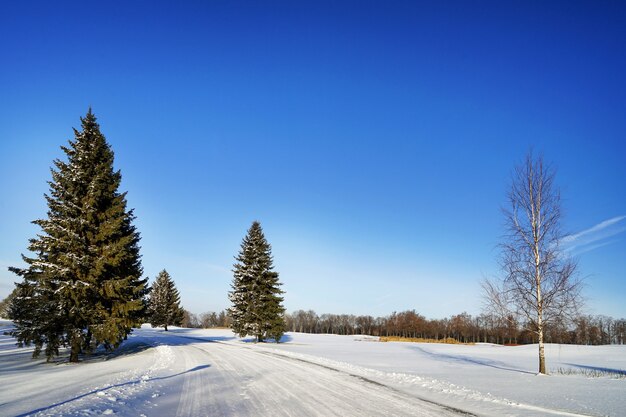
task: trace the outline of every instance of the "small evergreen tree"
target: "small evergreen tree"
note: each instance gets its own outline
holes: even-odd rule
[[[242,337],[249,335],[255,336],[258,341],[263,341],[265,337],[273,338],[278,343],[285,330],[283,299],[277,272],[273,271],[273,259],[271,253],[271,247],[264,235],[260,223],[255,220],[242,241],[240,252],[236,258],[237,262],[234,266],[232,288],[229,296],[232,306],[228,311],[232,319],[231,327],[234,332]]]
[[[149,305],[150,322],[152,327],[163,326],[166,332],[168,325],[181,325],[186,311],[180,305],[180,295],[175,285],[168,272],[164,269],[157,276],[153,285]]]
[[[28,268],[9,268],[24,279],[17,286],[17,295],[10,309],[17,327],[13,333],[20,345],[35,344],[34,357],[38,356],[44,346],[47,358],[57,355],[61,346],[71,347],[70,362],[76,362],[80,352],[89,352],[101,344],[110,349],[118,346],[132,329],[140,324],[145,311],[146,279],[141,278],[142,272],[138,244],[140,237],[132,223],[134,219],[133,211],[126,208],[126,194],[117,192],[121,181],[121,173],[113,169],[114,155],[90,109],[85,117],[81,119],[82,131],[74,130],[75,139],[62,149],[67,157],[67,162],[55,159],[50,184],[50,194],[45,196],[48,206],[48,218],[32,222],[42,228],[42,233],[30,240],[29,250],[35,255],[31,257],[22,256]]]

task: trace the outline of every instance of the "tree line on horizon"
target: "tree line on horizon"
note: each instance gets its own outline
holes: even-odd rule
[[[385,316],[380,316],[345,314],[318,314],[312,310],[298,310],[285,314],[286,331],[313,334],[358,335],[427,339],[443,341],[447,339],[453,339],[460,343],[529,344],[537,344],[537,335],[527,328],[529,324],[485,313],[474,316],[465,312],[442,319],[428,319],[413,310],[392,313]],[[546,330],[546,343],[590,345],[626,344],[626,318],[618,319],[603,315],[581,315],[566,323],[548,326]],[[231,319],[227,310],[195,314],[185,310],[185,317],[181,323],[181,327],[196,328],[230,328]]]
[[[331,314],[318,315],[313,311],[298,310],[286,316],[288,330],[307,333],[326,333],[342,335],[359,334],[378,336],[391,336],[437,340],[453,339],[461,343],[529,344],[537,342],[537,334],[529,329],[528,323],[518,322],[511,318],[505,318],[485,313],[473,316],[465,312],[442,319],[428,319],[413,310],[394,312],[387,316],[375,317],[367,315]],[[585,315],[574,318],[571,323],[560,323],[546,328],[546,343],[580,344],[589,345],[612,344],[626,344],[626,319],[615,319],[611,317],[599,315],[595,316]]]

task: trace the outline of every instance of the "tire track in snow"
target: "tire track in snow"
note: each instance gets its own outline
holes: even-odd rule
[[[351,374],[305,361],[297,360],[279,355],[273,355],[240,346],[203,341],[190,345],[172,346],[184,356],[187,369],[209,361],[210,365],[196,373],[186,372],[176,416],[214,415],[329,416],[380,416],[448,416],[471,415],[465,412],[422,400],[382,384]]]
[[[298,361],[317,366],[336,372],[344,373],[350,376],[358,379],[364,382],[388,389],[402,395],[407,395],[407,394],[395,388],[357,374],[352,373],[325,365],[305,360],[305,359],[281,355],[273,352],[262,351],[261,353],[286,359]],[[459,415],[474,416],[474,414],[464,410],[438,403],[434,401],[412,395],[417,399],[445,409]]]
[[[475,415],[470,412],[442,404],[396,388],[364,375],[369,375],[373,378],[389,378],[401,384],[417,384],[423,387],[431,389],[441,386],[441,391],[454,395],[461,395],[468,399],[476,401],[483,401],[500,404],[514,409],[530,411],[533,416],[538,414],[572,417],[593,417],[590,415],[571,412],[563,410],[553,409],[517,402],[502,398],[495,397],[489,394],[485,394],[454,385],[448,382],[432,380],[432,385],[417,375],[398,373],[394,372],[390,373],[357,366],[349,363],[333,361],[329,359],[285,351],[281,351],[263,347],[254,347],[255,351],[265,354],[303,362],[346,374],[372,384],[379,385],[387,388],[444,408],[462,415]],[[235,346],[233,343],[217,342]],[[253,349],[252,347],[241,346],[242,348]]]
[[[421,399],[410,396],[386,385],[369,380],[363,377],[332,368],[302,360],[290,358],[268,352],[257,352],[250,350],[256,354],[268,355],[281,362],[281,369],[287,372],[294,367],[299,368],[306,372],[314,370],[313,375],[320,376],[312,379],[320,389],[330,389],[335,393],[340,393],[340,403],[333,406],[338,408],[345,404],[354,404],[354,400],[364,396],[374,399],[374,404],[359,410],[360,403],[355,404],[359,415],[368,414],[405,415],[469,415],[469,413],[447,407],[431,402],[426,402]],[[329,379],[333,381],[338,379],[336,386],[329,385]],[[390,408],[390,402],[396,405]],[[383,408],[378,406],[384,404]]]
[[[463,415],[470,416],[475,415],[470,412],[446,405],[430,399],[423,398],[413,392],[409,392],[383,382],[389,378],[397,385],[416,385],[428,389],[436,389],[429,382],[418,376],[409,374],[388,373],[359,367],[346,363],[284,351],[278,351],[273,349],[257,346],[248,346],[231,342],[213,341],[191,336],[178,336],[185,339],[197,340],[199,342],[217,344],[235,349],[241,349],[258,354],[269,356],[284,360],[301,362],[312,366],[319,367],[357,379],[367,384],[371,384],[394,392],[401,397],[405,397],[432,405],[438,408],[440,414],[442,409],[454,415]],[[479,403],[484,401],[493,404],[499,404],[501,409],[495,413],[534,415],[540,414],[547,415],[555,415],[573,417],[588,417],[588,415],[553,409],[516,402],[483,394],[440,381],[435,381],[437,386],[444,384],[439,392],[448,392],[452,395],[463,397],[472,402],[477,402],[472,408],[480,414],[481,410]],[[336,415],[330,409],[326,412],[312,415]],[[275,390],[280,391],[283,386],[274,386]],[[350,403],[351,397],[344,400]],[[401,415],[413,415],[408,412]],[[384,409],[383,414],[389,415]],[[289,373],[288,368],[283,371]],[[309,384],[315,384],[309,380]],[[340,392],[335,395],[341,396]]]

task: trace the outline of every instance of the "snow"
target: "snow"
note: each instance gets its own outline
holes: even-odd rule
[[[488,344],[456,345],[379,342],[377,338],[360,336],[315,335],[287,333],[280,344],[268,343],[254,344],[251,338],[239,339],[226,329],[173,329],[167,332],[145,326],[132,334],[114,354],[99,353],[78,364],[67,364],[67,356],[48,364],[44,359],[30,359],[32,348],[18,348],[11,337],[0,335],[0,416],[85,416],[108,415],[122,416],[287,415],[426,415],[459,415],[458,410],[477,415],[498,416],[574,415],[620,416],[626,408],[626,346],[592,346],[548,345],[546,349],[549,376],[537,375],[537,345],[509,347]],[[0,320],[0,334],[11,326],[10,322]]]

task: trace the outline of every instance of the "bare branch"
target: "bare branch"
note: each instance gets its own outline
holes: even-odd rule
[[[546,325],[553,323],[561,323],[573,316],[582,303],[581,292],[582,285],[576,273],[577,267],[576,262],[568,258],[559,250],[559,243],[563,237],[560,226],[561,216],[561,202],[560,193],[555,184],[555,170],[549,165],[545,164],[541,156],[536,158],[529,151],[523,164],[514,169],[511,188],[507,196],[511,209],[503,210],[505,217],[505,233],[499,246],[501,250],[500,263],[504,275],[500,282],[484,281],[482,285],[488,311],[503,317],[513,314],[523,318],[534,327],[539,339],[539,371],[545,374],[545,358],[543,353],[544,329]]]

